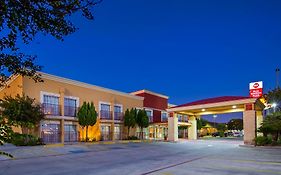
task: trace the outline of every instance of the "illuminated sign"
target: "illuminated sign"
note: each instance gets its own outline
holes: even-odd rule
[[[250,97],[255,98],[257,98],[262,97],[263,93],[263,82],[261,81],[257,82],[253,82],[249,84],[250,93]]]

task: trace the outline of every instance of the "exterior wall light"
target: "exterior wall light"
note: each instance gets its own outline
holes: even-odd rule
[[[207,110],[205,109],[200,110],[203,112]]]
[[[238,107],[235,105],[233,105],[232,108],[235,109]]]

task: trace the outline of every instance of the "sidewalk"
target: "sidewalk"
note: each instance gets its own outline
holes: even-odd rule
[[[36,146],[20,146],[18,147],[11,144],[6,144],[2,146],[0,146],[0,151],[3,151],[12,155],[13,155],[13,158],[8,157],[3,155],[0,155],[0,161],[6,160],[17,159],[22,159],[36,157],[43,157],[52,156],[63,155],[67,154],[80,153],[98,151],[104,151],[112,149],[112,145],[119,145],[119,147],[124,147],[124,148],[130,144],[141,143],[150,143],[155,142],[157,141],[149,140],[142,140],[144,141],[138,140],[124,140],[120,141],[111,141],[89,142],[80,142],[61,144],[62,143]]]

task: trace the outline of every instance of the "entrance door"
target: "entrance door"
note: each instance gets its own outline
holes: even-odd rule
[[[76,142],[78,141],[77,132],[77,126],[72,124],[65,124],[64,127],[64,141],[67,142]]]
[[[114,139],[117,140],[121,140],[121,127],[119,126],[114,126]]]
[[[43,124],[41,127],[41,136],[43,140],[44,143],[57,143],[61,142],[61,137],[60,139],[61,133],[60,125],[58,124]]]
[[[105,141],[110,140],[110,126],[105,125],[101,125],[101,136],[102,138],[100,139]]]

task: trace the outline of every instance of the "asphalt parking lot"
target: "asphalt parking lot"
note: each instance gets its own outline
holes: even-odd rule
[[[25,151],[16,150],[18,151],[13,153],[19,156],[14,159],[5,159],[0,160],[0,175],[14,175],[18,174],[25,175],[78,175],[116,174],[121,175],[132,174],[141,175],[139,174],[184,175],[190,174],[192,175],[213,174],[217,175],[234,174],[257,175],[272,174],[281,174],[281,149],[267,149],[240,147],[241,141],[237,140],[200,140],[198,141],[182,141],[178,143],[167,143],[163,142],[149,143],[110,144],[108,145],[70,145],[63,147],[53,147],[49,148],[41,147],[37,147],[19,148]],[[24,151],[30,153],[23,156]],[[46,155],[40,153],[46,151]],[[33,149],[37,150],[34,153]]]

